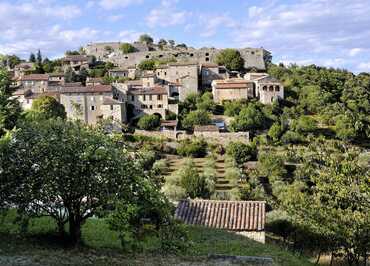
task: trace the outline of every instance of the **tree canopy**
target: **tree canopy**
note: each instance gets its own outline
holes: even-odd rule
[[[216,62],[218,65],[222,65],[226,67],[227,69],[232,70],[242,70],[244,67],[244,61],[239,51],[237,50],[228,48],[223,50],[217,54],[216,58]]]
[[[48,96],[41,96],[33,101],[32,104],[31,108],[27,115],[33,118],[43,119],[62,118],[62,119],[66,118],[66,114],[64,106],[57,101],[54,97]]]
[[[151,44],[155,41],[153,39],[150,35],[146,34],[144,34],[139,37],[139,42],[147,44]]]
[[[126,54],[135,52],[135,50],[134,46],[133,46],[129,43],[122,43],[119,48],[122,52],[122,53]]]

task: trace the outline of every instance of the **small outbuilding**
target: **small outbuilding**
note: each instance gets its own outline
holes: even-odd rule
[[[265,201],[236,201],[214,200],[181,200],[178,205],[175,213],[175,217],[187,224],[203,226],[218,229],[222,229],[235,232],[245,236],[258,242],[265,243]]]

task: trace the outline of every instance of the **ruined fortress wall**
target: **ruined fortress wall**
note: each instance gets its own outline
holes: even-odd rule
[[[200,63],[215,63],[216,55],[222,50],[213,48],[208,48],[196,49],[192,48],[184,49],[161,50],[149,51],[148,46],[138,43],[131,44],[139,51],[128,54],[124,54],[119,50],[120,42],[114,43],[96,43],[88,44],[85,48],[86,53],[89,55],[94,55],[98,60],[109,61],[123,68],[130,66],[139,64],[142,61],[146,59],[169,59],[174,58],[178,61],[186,61]],[[258,70],[265,70],[265,59],[268,52],[261,48],[243,48],[238,49],[245,61],[245,69],[255,68]],[[109,55],[104,47],[109,46],[115,51]]]

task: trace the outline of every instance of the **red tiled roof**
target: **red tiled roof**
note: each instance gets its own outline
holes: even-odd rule
[[[167,90],[163,87],[159,86],[154,86],[156,87],[146,87],[134,89],[129,90],[128,92],[129,94],[138,95],[150,95],[150,94],[154,95],[163,94],[167,94]]]
[[[49,75],[47,74],[28,74],[30,75],[26,75],[20,78],[22,79],[19,80],[26,81],[48,81],[49,77]]]
[[[214,86],[218,89],[237,89],[244,88],[242,89],[249,88],[247,81],[246,83],[223,83],[217,84]]]
[[[201,67],[208,68],[216,68],[219,66],[217,64],[213,63],[203,63],[202,62]]]
[[[108,97],[104,97],[103,100],[103,105],[119,105],[124,103],[122,102],[121,102],[115,99]]]
[[[265,202],[259,201],[228,201],[206,200],[184,200],[179,202],[175,213],[175,217],[187,224],[204,226],[213,228],[237,231],[264,231],[265,227]]]
[[[48,96],[56,98],[60,97],[59,96],[59,92],[43,92],[41,93],[32,93],[28,95],[25,95],[25,98],[30,99],[36,99],[43,96]]]
[[[81,55],[68,55],[63,58],[63,61],[89,61],[90,59],[90,57],[89,56]]]
[[[112,86],[110,85],[97,85],[93,86],[85,86],[69,87],[64,86],[61,90],[61,93],[95,93],[112,92]]]

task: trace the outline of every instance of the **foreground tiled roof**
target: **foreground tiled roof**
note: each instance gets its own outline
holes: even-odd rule
[[[66,87],[65,86],[61,89],[61,93],[97,93],[112,92],[112,86],[110,85],[97,85],[93,86],[88,86]]]
[[[187,224],[204,226],[213,228],[240,231],[263,231],[265,227],[265,202],[259,201],[228,201],[206,200],[184,200],[179,202],[175,213],[175,217]]]
[[[25,75],[22,77],[21,78],[22,81],[48,81],[49,77],[49,75],[47,74],[28,74],[30,75]]]
[[[133,89],[129,90],[128,93],[134,95],[150,95],[150,94],[154,95],[163,94],[167,94],[167,90],[163,87],[159,86],[156,86],[152,87],[145,87]]]

